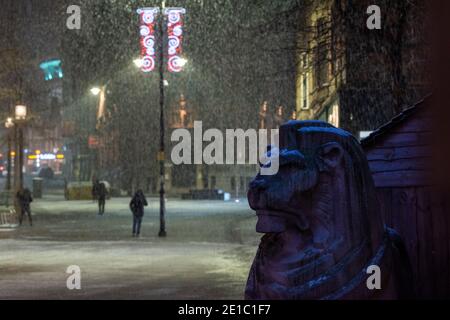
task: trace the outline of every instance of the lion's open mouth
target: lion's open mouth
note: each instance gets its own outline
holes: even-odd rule
[[[258,221],[256,227],[256,231],[260,233],[280,233],[285,231],[290,226],[296,226],[299,231],[302,232],[306,231],[310,228],[309,223],[305,216],[300,212],[291,212],[279,210],[260,209],[255,211],[258,217]]]
[[[287,219],[288,213],[280,211],[264,210],[257,210],[256,212],[258,219],[256,227],[256,231],[259,233],[280,233],[285,231],[287,227]]]

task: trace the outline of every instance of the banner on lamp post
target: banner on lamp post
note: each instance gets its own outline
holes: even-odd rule
[[[185,61],[182,57],[182,47],[184,20],[184,16],[187,11],[183,8],[166,8],[164,11],[164,15],[166,16],[167,26],[168,47],[167,50],[168,58],[167,63],[169,72],[177,73],[182,71]]]
[[[155,28],[157,19],[159,12],[159,8],[155,7],[150,7],[148,8],[139,8],[137,11],[140,17],[140,28],[139,30],[140,34],[141,56],[141,70],[145,73],[151,72],[155,69],[156,61],[156,47]]]

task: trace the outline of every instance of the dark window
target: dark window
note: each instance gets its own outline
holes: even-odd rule
[[[245,184],[245,178],[241,176],[240,179],[240,188],[238,188],[242,191],[244,191],[246,189]]]
[[[325,18],[320,18],[322,19],[318,19],[316,28],[317,32],[317,42],[315,50],[315,81],[316,87],[320,87],[324,85],[328,82],[328,57],[327,38],[328,32],[327,23]]]
[[[235,190],[236,186],[236,181],[235,177],[231,177],[231,181],[230,182],[231,186],[231,190]]]
[[[182,164],[180,165],[174,166],[172,170],[172,185],[175,187],[185,188],[192,187],[196,182],[196,176],[195,167],[190,165]]]
[[[216,178],[215,176],[211,176],[211,189],[216,189]]]
[[[203,189],[208,189],[209,185],[208,176],[205,172],[202,177]]]

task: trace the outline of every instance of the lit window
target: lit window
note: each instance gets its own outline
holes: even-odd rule
[[[303,77],[302,90],[302,109],[308,109],[307,97],[308,93],[307,82],[307,78],[306,73]]]

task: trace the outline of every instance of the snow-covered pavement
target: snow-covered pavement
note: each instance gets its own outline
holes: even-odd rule
[[[239,203],[214,201],[185,201],[169,199],[167,203],[167,238],[161,239],[156,236],[159,228],[158,205],[156,198],[151,200],[144,219],[142,237],[138,239],[131,238],[131,216],[126,198],[113,199],[107,202],[106,216],[96,217],[96,205],[91,201],[64,201],[61,197],[53,196],[33,203],[35,227],[24,226],[14,230],[0,229],[0,299],[54,299],[241,299],[250,265],[257,247],[259,237],[254,230],[256,219],[245,200]],[[71,265],[78,265],[81,269],[81,290],[67,290],[66,285],[66,268]]]

